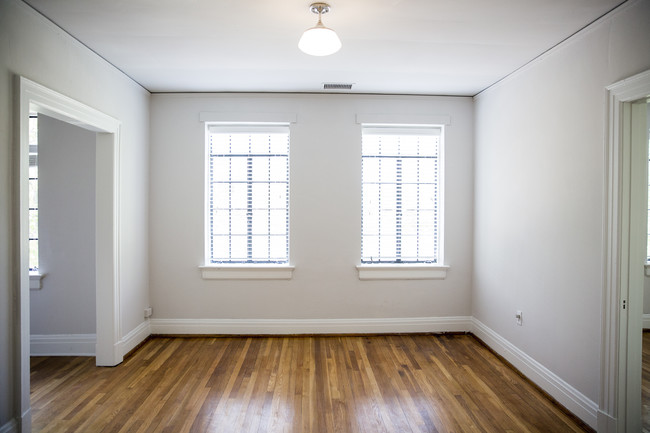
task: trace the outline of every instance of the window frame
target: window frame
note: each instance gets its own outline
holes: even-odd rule
[[[31,172],[28,177],[30,198],[28,202],[29,227],[32,225],[32,216],[35,211],[36,215],[35,220],[36,230],[36,236],[32,237],[31,228],[28,239],[29,251],[29,274],[30,290],[38,290],[42,289],[42,280],[44,276],[41,272],[39,246],[40,248],[39,235],[39,199],[38,194],[39,180],[38,147],[39,143],[38,136],[38,115],[34,113],[30,113],[29,118],[29,129],[30,133],[29,152],[29,168],[36,167],[36,177],[32,177]],[[36,267],[32,266],[32,245],[36,243]],[[32,206],[32,185],[35,184],[35,206]],[[32,128],[34,128],[35,137],[32,142]],[[32,166],[32,158],[34,158],[34,163]]]
[[[290,218],[290,177],[291,167],[290,163],[291,143],[291,124],[295,122],[295,115],[251,115],[248,120],[236,115],[232,119],[220,113],[200,113],[200,120],[203,124],[205,141],[204,146],[204,207],[203,211],[204,223],[203,239],[204,247],[204,264],[198,267],[202,278],[206,280],[269,280],[282,279],[287,280],[292,278],[295,267],[291,264],[291,251],[290,247],[291,231],[290,220],[288,221],[287,234],[288,251],[286,263],[248,263],[244,262],[232,263],[227,262],[211,263],[210,256],[209,184],[210,180],[209,164],[210,160],[209,153],[210,127],[231,127],[240,128],[245,127],[258,128],[268,127],[272,128],[280,126],[287,128],[289,134],[288,165],[288,180],[287,213]],[[269,120],[261,120],[265,118]]]
[[[440,128],[439,160],[438,223],[438,254],[436,263],[413,263],[361,262],[362,255],[359,256],[359,263],[356,267],[360,280],[432,280],[445,279],[450,268],[445,262],[444,236],[445,232],[444,216],[446,211],[445,200],[445,156],[446,128],[451,122],[451,117],[443,115],[416,115],[386,114],[357,114],[357,122],[359,129],[360,145],[363,135],[363,128],[371,128],[382,127],[386,128],[415,129],[425,127]],[[362,242],[363,228],[361,225],[360,242]],[[360,152],[360,161],[363,157],[362,150]],[[363,178],[359,186],[362,187]]]
[[[648,196],[647,211],[647,222],[646,226],[647,230],[647,238],[646,261],[644,267],[644,273],[646,277],[650,277],[650,100],[648,100],[647,104],[647,117],[648,137],[648,152],[647,177],[648,191],[647,198]]]
[[[29,120],[30,137],[29,150],[29,165],[30,171],[28,180],[30,197],[28,210],[30,226],[29,240],[30,246],[29,269],[30,275],[38,274],[40,266],[39,248],[39,226],[38,221],[39,201],[38,192],[39,178],[38,171],[39,167],[38,162],[38,116],[30,113]],[[35,264],[32,260],[32,242],[36,243],[36,251]],[[35,136],[33,142],[31,137],[32,128],[34,128]],[[35,177],[31,174],[31,167],[35,167]],[[35,232],[31,233],[31,227],[33,221],[35,228]],[[35,197],[32,196],[33,193]]]

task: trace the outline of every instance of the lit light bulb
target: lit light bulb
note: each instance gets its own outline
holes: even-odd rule
[[[298,44],[299,49],[307,54],[315,56],[325,56],[330,55],[339,51],[342,45],[340,40],[335,31],[324,26],[321,20],[321,14],[329,11],[329,5],[321,3],[315,3],[311,5],[311,11],[319,14],[318,24],[304,32]]]

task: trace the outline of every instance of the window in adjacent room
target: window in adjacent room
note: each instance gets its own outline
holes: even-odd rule
[[[30,273],[34,274],[39,272],[39,236],[38,179],[38,120],[37,115],[30,115],[29,120],[29,170],[28,168],[29,188],[28,214],[29,222],[29,269]]]
[[[647,219],[648,217],[647,232],[647,243],[646,256],[647,254],[646,263],[648,265],[650,265],[650,154],[649,152],[648,163],[648,210]],[[648,122],[650,125],[650,103],[648,103]],[[648,143],[648,148],[650,153],[650,128],[647,133],[649,138]]]
[[[441,235],[442,231],[442,147],[442,126],[420,126],[362,125],[362,264],[421,264],[442,265]]]
[[[273,124],[207,124],[207,166],[206,265],[233,264],[289,264],[289,126]]]

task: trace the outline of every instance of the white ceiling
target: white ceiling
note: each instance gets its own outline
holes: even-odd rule
[[[352,93],[367,93],[457,95],[474,95],[520,67],[622,3],[616,0],[330,0],[331,12],[323,16],[323,23],[337,32],[344,45],[339,52],[327,57],[311,57],[298,50],[297,43],[303,31],[316,24],[317,16],[309,11],[310,0],[85,0],[24,0],[29,4],[80,41],[152,92],[209,92],[232,91],[275,92],[321,92],[323,83],[354,83]]]

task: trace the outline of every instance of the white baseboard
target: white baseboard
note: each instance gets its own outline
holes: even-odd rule
[[[231,334],[240,335],[280,335],[319,334],[356,334],[405,333],[432,332],[470,332],[472,325],[472,320],[470,316],[457,316],[453,317],[395,318],[369,319],[150,319],[151,334],[184,334],[227,335]]]
[[[53,335],[30,335],[30,352],[31,356],[95,356],[96,334],[57,334]]]
[[[646,329],[650,329],[650,314],[643,314],[643,325],[642,325],[644,330]]]
[[[617,424],[617,420],[610,415],[600,410],[598,412],[598,426],[596,430],[599,433],[616,433],[618,428]]]
[[[2,426],[0,428],[0,433],[18,433],[18,425],[14,419],[13,419],[8,422]]]
[[[567,383],[562,379],[478,320],[473,317],[473,333],[497,353],[509,362],[529,379],[550,395],[562,405],[590,426],[596,430],[598,423],[598,405]]]
[[[136,347],[148,337],[151,333],[150,319],[147,319],[130,332],[120,340],[118,344],[120,348],[121,357],[127,354]]]

